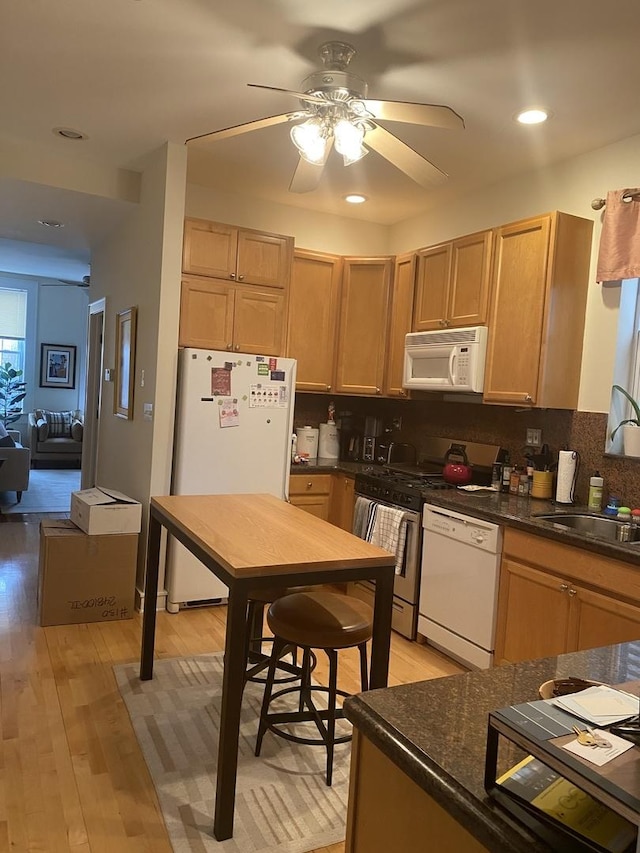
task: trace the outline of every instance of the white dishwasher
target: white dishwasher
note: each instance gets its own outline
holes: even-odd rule
[[[483,669],[491,667],[493,663],[500,558],[502,545],[501,529],[498,525],[425,503],[423,510],[423,540],[418,630],[432,645],[471,668]]]

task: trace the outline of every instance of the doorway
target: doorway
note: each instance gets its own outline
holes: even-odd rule
[[[104,335],[104,321],[107,301],[103,298],[89,304],[87,347],[87,372],[81,479],[81,488],[85,489],[95,487],[98,458],[103,361]]]

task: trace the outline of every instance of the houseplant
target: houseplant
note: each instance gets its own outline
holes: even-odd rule
[[[631,405],[633,409],[635,417],[623,420],[618,425],[611,433],[612,440],[622,426],[623,432],[623,451],[625,455],[640,457],[640,405],[625,389],[618,385],[613,385],[613,389],[619,391],[628,401]]]
[[[23,371],[14,369],[10,362],[6,362],[4,365],[0,365],[0,420],[6,427],[10,424],[18,420],[22,414],[22,407],[19,405],[26,395],[26,384],[21,378]]]

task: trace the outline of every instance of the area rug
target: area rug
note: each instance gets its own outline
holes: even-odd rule
[[[234,853],[306,853],[345,839],[350,743],[336,746],[332,787],[327,787],[324,780],[326,757],[325,747],[298,745],[266,732],[260,758],[254,752],[263,685],[248,682],[244,693],[241,720],[234,832],[234,838],[218,843],[212,834],[223,661],[222,653],[155,661],[152,681],[139,681],[139,662],[114,666],[115,677],[154,782],[167,828],[175,853],[214,851]]]
[[[32,469],[30,473],[28,490],[23,491],[21,502],[17,502],[15,492],[0,492],[0,513],[5,514],[17,513],[21,514],[28,513],[69,512],[70,508],[71,492],[80,489],[80,469]]]

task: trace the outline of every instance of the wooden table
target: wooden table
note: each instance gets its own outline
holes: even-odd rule
[[[229,588],[227,615],[215,810],[213,832],[218,841],[232,838],[240,719],[246,661],[244,640],[249,589],[279,585],[322,584],[369,579],[376,582],[370,673],[370,688],[385,687],[387,683],[395,558],[387,552],[362,540],[271,495],[214,495],[210,496],[167,496],[151,498],[148,543],[140,675],[141,680],[152,679],[156,613],[153,603],[157,598],[161,528],[165,528]]]

